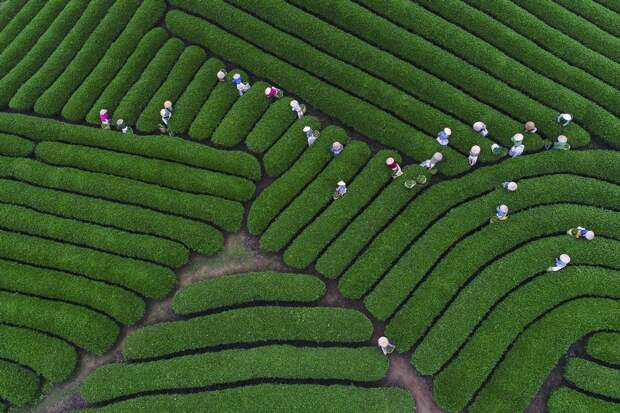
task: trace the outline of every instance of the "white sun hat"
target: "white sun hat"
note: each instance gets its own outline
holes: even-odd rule
[[[585,235],[585,237],[587,240],[591,240],[593,239],[595,235],[593,231],[587,231]]]
[[[306,126],[302,129],[304,133],[305,132],[308,132],[312,130],[311,127],[307,126]]]
[[[518,187],[517,183],[515,182],[509,182],[507,186],[507,189],[512,192],[516,191]]]
[[[444,128],[443,131],[446,135],[450,136],[452,132],[450,128]]]
[[[512,141],[515,143],[520,143],[522,142],[524,138],[523,134],[519,133],[518,133],[514,135],[513,134]]]
[[[558,142],[561,143],[567,143],[568,138],[564,135],[559,135],[557,139]]]
[[[471,147],[470,152],[471,155],[479,155],[481,150],[480,146],[476,145],[475,145]]]
[[[561,254],[559,258],[562,263],[565,264],[569,264],[571,260],[570,256],[566,254]]]
[[[443,159],[443,155],[439,152],[437,152],[433,154],[432,158],[435,162],[439,162],[440,161]]]

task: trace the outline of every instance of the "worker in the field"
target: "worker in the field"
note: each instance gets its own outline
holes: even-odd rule
[[[469,155],[468,160],[470,166],[474,166],[477,163],[479,155],[481,150],[480,146],[476,145],[475,145],[471,147]]]
[[[570,263],[571,259],[569,255],[565,254],[561,254],[560,256],[555,259],[555,265],[547,269],[548,272],[554,272],[562,270],[564,268]]]
[[[478,121],[473,124],[473,129],[482,136],[485,137],[487,136],[489,132],[488,132],[486,124],[485,125],[482,121]]]
[[[595,235],[594,232],[583,227],[579,226],[578,227],[569,229],[567,232],[567,234],[576,238],[577,239],[593,240]]]
[[[445,146],[449,144],[449,139],[451,135],[452,132],[450,128],[445,128],[439,132],[436,139],[439,144]]]

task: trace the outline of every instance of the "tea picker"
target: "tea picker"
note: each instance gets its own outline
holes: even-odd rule
[[[530,133],[535,133],[537,132],[537,128],[534,122],[532,121],[528,121],[524,124],[524,128],[525,132]]]
[[[124,120],[122,119],[118,119],[116,123],[116,126],[118,130],[125,134],[131,133],[132,135],[133,131],[132,128],[128,126]]]
[[[571,123],[573,119],[571,114],[567,113],[563,113],[558,116],[557,121],[562,127],[566,127],[567,126]]]
[[[594,232],[583,227],[579,226],[576,228],[572,228],[567,231],[568,235],[576,238],[577,239],[584,239],[589,241],[593,240],[595,235]]]
[[[546,144],[545,147],[546,149],[555,150],[569,150],[571,146],[567,143],[568,139],[565,135],[559,135],[557,139],[557,141],[552,144]]]
[[[290,104],[292,111],[296,112],[298,119],[304,118],[303,117],[306,110],[306,109],[305,105],[301,104],[296,100],[291,100]]]
[[[518,186],[516,182],[510,181],[504,181],[502,184],[502,188],[510,192],[514,192],[517,190]]]
[[[395,349],[395,345],[391,344],[387,337],[381,336],[378,340],[378,345],[384,354],[385,355],[391,354]]]
[[[435,174],[438,172],[435,168],[436,164],[442,160],[444,156],[439,152],[437,152],[432,155],[431,159],[426,160],[419,164],[421,166],[429,170],[431,174]]]
[[[506,205],[502,204],[496,208],[496,212],[495,216],[490,219],[490,224],[494,223],[498,221],[504,221],[508,219],[509,217],[508,212],[508,208]]]
[[[468,160],[470,166],[474,166],[477,163],[479,155],[481,150],[480,146],[476,145],[475,145],[471,147],[469,155]]]
[[[392,179],[394,179],[401,176],[403,173],[401,168],[394,158],[390,157],[389,156],[386,160],[386,165],[392,172]]]
[[[508,155],[514,158],[521,155],[524,151],[525,147],[523,143],[524,136],[522,134],[518,133],[511,138],[512,143],[513,141],[513,146],[509,149]]]
[[[443,130],[439,132],[436,139],[439,144],[443,146],[445,146],[449,144],[449,136],[450,138],[452,132],[450,128],[444,128]]]
[[[243,79],[239,73],[237,73],[233,75],[233,80],[232,78],[231,82],[237,89],[238,93],[240,97],[251,88],[250,84],[247,82],[243,82]]]
[[[223,68],[219,70],[216,75],[219,82],[224,82],[227,74],[226,70]]]
[[[337,183],[337,187],[333,195],[333,199],[335,200],[345,195],[347,191],[347,189],[346,185],[344,181],[340,181]]]
[[[265,93],[266,97],[271,98],[279,98],[283,97],[283,91],[280,89],[273,86],[270,86],[265,89]]]
[[[106,129],[110,129],[110,118],[107,109],[101,109],[99,113],[99,117],[101,124],[101,128]]]
[[[548,272],[554,272],[559,271],[566,267],[570,262],[571,260],[569,255],[565,254],[561,254],[560,256],[555,259],[555,265],[547,269]]]
[[[336,142],[333,143],[330,150],[333,155],[336,156],[340,154],[343,151],[344,147],[341,143],[336,141]]]
[[[507,150],[503,147],[496,143],[493,143],[491,146],[491,152],[496,156],[504,156],[507,154]]]
[[[309,126],[304,126],[303,131],[305,134],[307,138],[307,142],[310,147],[316,140],[319,137],[320,133],[318,130],[315,130]]]
[[[473,129],[482,136],[485,137],[488,135],[488,131],[486,126],[482,121],[478,121],[473,124]]]

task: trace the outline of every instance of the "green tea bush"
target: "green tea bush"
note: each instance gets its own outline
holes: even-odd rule
[[[565,387],[562,387],[552,393],[547,403],[547,407],[550,413],[563,413],[567,412],[576,413],[590,413],[594,412],[601,413],[617,413],[617,403],[602,400]]]
[[[263,153],[269,149],[276,141],[282,137],[295,120],[296,116],[289,105],[291,100],[290,98],[279,98],[276,102],[272,103],[260,119],[254,126],[245,139],[245,144],[252,152]],[[304,120],[307,120],[311,117],[304,117]]]
[[[0,155],[15,157],[28,157],[33,151],[35,146],[33,142],[29,140],[22,138],[18,136],[0,133]]]
[[[37,375],[33,372],[22,366],[4,360],[0,360],[0,397],[15,406],[22,406],[34,400],[39,390],[39,381]]]
[[[602,332],[594,335],[588,339],[586,347],[587,353],[598,360],[613,364],[620,364],[620,332]]]
[[[609,367],[587,360],[573,357],[569,359],[568,363],[564,372],[564,378],[581,390],[583,390],[589,394],[593,394],[616,400],[620,399],[620,388],[617,383],[620,383],[620,369]]]

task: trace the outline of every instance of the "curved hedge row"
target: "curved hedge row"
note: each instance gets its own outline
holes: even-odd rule
[[[0,397],[15,406],[22,406],[34,400],[39,390],[40,385],[38,378],[34,372],[19,365],[2,360],[0,360]],[[2,409],[1,404],[0,409]]]
[[[52,383],[58,383],[68,378],[76,367],[77,361],[77,354],[75,348],[60,339],[35,331],[12,326],[0,325],[0,333],[2,337],[0,344],[0,357],[13,361],[30,368],[46,380]]]
[[[490,225],[461,241],[445,255],[432,270],[428,278],[417,288],[387,325],[386,334],[400,344],[401,351],[408,349],[418,340],[436,316],[440,315],[443,308],[468,280],[474,274],[500,254],[504,253],[533,238],[553,235],[564,232],[576,222],[581,222],[590,227],[595,227],[597,223],[618,221],[614,214],[602,209],[571,204],[562,204],[549,207],[535,207],[513,215],[507,225]],[[556,257],[549,257],[550,261]]]
[[[134,163],[131,155],[120,156],[104,151],[96,150],[92,151],[64,147],[48,146],[44,143],[37,146],[36,153],[37,157],[52,165],[67,165],[79,168],[99,169],[102,173],[84,171],[80,169],[50,166],[34,161],[18,161],[14,163],[14,174],[18,179],[35,184],[74,192],[145,207],[162,212],[178,215],[211,223],[229,232],[239,231],[244,212],[242,204],[238,202],[211,195],[191,194],[152,183],[143,182],[121,176],[109,175],[105,172],[119,172],[128,175],[138,174],[146,170],[149,178],[171,181],[176,177],[174,165],[169,164],[158,170],[150,170],[145,168],[153,166],[153,162],[136,157]],[[228,189],[224,184],[233,185],[240,178],[224,176],[231,179],[219,181],[220,176],[195,173],[192,179],[186,181],[202,181],[204,177],[212,178],[204,186],[215,192],[219,189]],[[93,168],[90,162],[97,158],[101,163]],[[186,172],[202,172],[199,170],[186,170]],[[241,180],[244,184],[250,181]],[[181,178],[176,182],[184,182]],[[248,183],[251,188],[254,183]]]
[[[74,121],[79,121],[85,118],[89,110],[97,100],[106,87],[129,61],[130,55],[140,47],[139,45],[149,29],[163,16],[166,10],[165,0],[145,0],[141,4],[123,31],[108,49],[97,65],[71,96],[63,108],[61,113],[64,118]],[[153,48],[154,53],[157,48]]]
[[[522,284],[531,282],[539,277],[544,279],[548,278],[543,272],[553,261],[552,251],[562,251],[569,254],[576,265],[595,265],[603,263],[620,269],[620,262],[614,262],[608,253],[618,247],[617,243],[604,238],[596,240],[595,244],[585,246],[566,236],[556,236],[530,242],[516,250],[494,261],[477,274],[458,294],[438,320],[434,321],[431,328],[416,348],[412,358],[412,364],[423,374],[434,374],[441,369],[470,337],[480,323],[494,306]],[[587,267],[566,268],[568,279],[574,278],[575,274],[583,274],[584,278],[590,279],[595,273]]]
[[[186,248],[175,242],[147,235],[131,233],[42,213],[23,207],[0,202],[0,227],[10,230],[50,239],[67,242],[108,252],[113,254],[150,261],[175,268],[184,264],[190,259]]]
[[[0,230],[0,257],[30,264],[84,275],[88,277],[122,286],[150,298],[162,298],[168,294],[176,282],[175,274],[169,269],[146,262],[114,255],[68,244]]]
[[[411,413],[415,412],[411,396],[406,390],[394,388],[365,388],[348,385],[333,385],[327,386],[308,384],[259,384],[237,388],[188,394],[146,396],[112,404],[102,407],[79,410],[75,413],[141,413],[171,411],[198,411],[207,407],[209,412],[230,413],[265,411],[275,412],[279,410],[290,412],[296,411],[303,412],[322,411],[320,412],[358,413],[362,411],[383,411],[393,413]]]
[[[38,98],[33,109],[38,113],[46,115],[52,115],[60,113],[62,109],[71,96],[101,59],[110,45],[119,35],[134,14],[141,2],[137,0],[129,0],[121,2],[114,2],[98,25],[82,46],[70,63],[65,68],[61,75],[55,79],[54,83]]]
[[[84,306],[103,312],[118,322],[128,326],[143,318],[145,311],[145,302],[135,294],[125,289],[110,285],[106,283],[67,273],[28,265],[11,261],[0,260],[0,289],[8,291],[12,291]]]
[[[242,350],[235,349],[143,363],[123,364],[108,364],[94,371],[87,379],[81,388],[80,393],[88,402],[97,402],[149,392],[154,392],[172,389],[181,389],[202,388],[219,384],[261,379],[331,379],[359,381],[375,381],[381,379],[388,369],[388,361],[376,348],[370,347],[351,349],[334,347],[322,348],[283,346],[276,345]],[[172,370],[175,374],[169,375]]]
[[[320,173],[333,157],[329,150],[333,142],[338,141],[344,145],[348,144],[349,139],[344,130],[333,126],[325,129],[313,145],[309,147],[291,168],[260,193],[250,208],[247,221],[248,228],[251,234],[257,235],[263,232],[280,212]]]
[[[620,364],[620,332],[602,332],[596,334],[589,338],[586,347],[587,353],[596,359],[613,364]]]
[[[13,97],[7,96],[0,100],[0,104],[5,105],[10,97],[9,107],[14,110],[31,111],[40,96],[46,91],[68,66],[113,4],[112,0],[93,0],[82,13],[83,6],[79,7],[81,16],[71,15],[65,19],[64,13],[71,7],[71,3],[67,6],[44,35],[43,37],[53,36],[53,46],[48,48],[54,52],[50,55],[44,48],[42,54],[35,62],[27,58],[32,55],[36,56],[42,53],[35,49],[40,46],[40,41],[26,58],[20,63],[26,63],[24,74],[16,79],[19,83],[13,83],[14,88],[8,91]],[[54,27],[60,18],[64,21],[59,22],[62,26],[58,28]],[[23,72],[19,65],[14,68],[14,71]],[[72,31],[65,32],[69,26]],[[36,74],[32,72],[36,69]]]
[[[291,100],[290,98],[282,98],[271,104],[263,115],[248,134],[245,140],[246,145],[252,152],[262,153],[268,150],[278,139],[282,139],[285,133],[297,118],[295,114],[291,109],[289,105]],[[312,117],[306,116],[299,122],[308,121]],[[318,128],[321,123],[317,123],[313,128]]]
[[[192,199],[191,194],[206,194],[215,196],[200,196],[200,204],[207,204],[219,210],[218,214],[223,214],[222,208],[230,208],[230,216],[225,216],[221,219],[207,211],[191,213],[190,217],[198,214],[203,218],[218,223],[220,226],[234,230],[238,230],[240,218],[240,204],[215,197],[225,198],[240,201],[245,201],[251,198],[255,189],[255,184],[247,179],[165,161],[99,149],[52,142],[43,142],[36,146],[35,155],[42,160],[53,165],[70,166],[88,171],[98,172],[141,181],[161,186],[162,192],[169,188],[174,190],[191,192],[187,196]],[[51,176],[53,170],[68,172],[72,169],[50,167],[30,161],[19,161],[15,163],[16,173],[23,172],[22,163],[32,169],[46,170]],[[86,176],[102,176],[75,170],[75,174]],[[115,179],[108,177],[107,179],[115,180],[120,187],[119,182],[130,182],[121,178]],[[92,193],[100,190],[99,186],[94,186],[89,189]],[[142,183],[134,182],[133,186],[138,187]],[[198,201],[194,200],[190,203],[188,199],[187,205]],[[120,192],[111,187],[111,191]],[[174,196],[183,197],[182,193]],[[146,192],[143,197],[149,197]],[[81,185],[87,187],[86,182]]]
[[[573,357],[569,361],[564,371],[564,378],[577,387],[590,394],[596,394],[610,399],[620,400],[620,386],[617,385],[620,383],[620,369],[613,368],[602,365],[595,362]]]
[[[385,167],[385,160],[389,157],[393,157],[397,162],[401,161],[399,153],[389,150],[383,150],[375,154],[362,171],[355,177],[350,186],[347,195],[338,202],[333,202],[312,222],[298,235],[285,251],[283,258],[286,264],[296,268],[306,268],[337,235],[360,211],[364,209],[373,198],[388,185],[392,173]],[[401,181],[408,178],[401,177]]]
[[[581,298],[562,305],[535,322],[513,342],[511,349],[495,369],[493,373],[468,410],[471,413],[485,413],[491,411],[495,413],[512,413],[525,410],[529,402],[548,377],[551,371],[573,343],[588,333],[603,329],[620,329],[620,304],[617,299],[595,298]]]
[[[211,255],[223,248],[224,242],[222,234],[209,225],[183,218],[148,210],[142,208],[50,189],[42,188],[11,180],[0,180],[0,185],[3,189],[0,193],[0,201],[32,208],[37,211],[111,227],[130,232],[153,235],[181,242],[187,247],[206,255]],[[2,166],[0,162],[0,173]]]
[[[260,238],[259,244],[261,248],[267,251],[278,251],[285,247],[296,234],[318,213],[333,200],[332,195],[339,180],[347,182],[354,178],[368,161],[372,152],[366,143],[359,141],[353,141],[310,183],[302,191],[271,223]],[[384,174],[387,169],[384,165],[386,160],[382,159]]]
[[[468,167],[465,157],[450,148],[440,147],[437,142],[399,121],[391,115],[378,110],[371,105],[293,66],[274,57],[217,27],[209,24],[203,20],[178,11],[173,10],[166,15],[167,26],[178,35],[191,40],[234,62],[243,62],[244,66],[258,76],[265,76],[292,93],[303,96],[306,101],[358,131],[382,143],[400,150],[420,161],[427,159],[440,148],[444,154],[444,161],[438,165],[439,170],[448,175],[455,175],[465,171]],[[356,115],[364,112],[364,116]]]
[[[548,401],[547,406],[549,413],[563,413],[567,412],[576,413],[617,413],[619,404],[598,399],[565,387],[562,387],[552,393]]]
[[[536,206],[555,203],[567,202],[612,208],[620,203],[620,186],[590,178],[559,174],[527,179],[519,181],[519,190],[514,193],[509,193],[501,187],[462,204],[455,206],[445,215],[425,229],[426,221],[414,226],[416,232],[420,233],[414,244],[404,253],[364,300],[371,313],[381,319],[385,319],[390,316],[407,295],[439,261],[442,257],[462,239],[476,230],[486,230],[487,225],[497,205],[508,204],[512,214]],[[367,291],[372,281],[376,279],[357,269],[356,273],[350,270],[341,280],[342,291],[345,295]],[[610,223],[611,228],[605,228],[606,234],[617,230],[620,239],[620,227]],[[497,237],[505,235],[505,231],[498,231]]]
[[[28,328],[55,335],[89,352],[100,355],[111,349],[115,342],[119,332],[119,327],[111,319],[104,315],[86,308],[58,301],[47,300],[19,294],[0,291],[0,322]]]
[[[268,271],[262,272],[243,273],[223,276],[192,284],[180,290],[174,297],[172,303],[172,308],[175,313],[185,315],[226,307],[257,302],[310,302],[319,300],[324,294],[326,290],[325,284],[318,278],[305,274],[283,273]]]
[[[368,341],[372,334],[372,324],[362,313],[348,309],[324,307],[293,307],[266,306],[243,308],[195,318],[185,321],[161,323],[143,328],[135,332],[126,339],[123,346],[123,353],[129,359],[140,359],[158,357],[179,352],[236,343],[261,343],[271,341],[303,341],[319,343],[358,343]]]
[[[136,128],[140,131],[149,133],[157,130],[161,120],[160,111],[163,107],[164,101],[168,100],[175,102],[187,87],[206,58],[206,54],[202,48],[195,46],[190,46],[185,48],[165,80],[157,90],[139,116],[136,123]]]
[[[219,59],[213,58],[208,58],[200,68],[183,93],[174,104],[174,116],[169,120],[170,128],[176,133],[186,133],[197,116],[202,106],[218,82],[216,74],[224,65]]]
[[[160,27],[155,27],[143,36],[135,49],[121,68],[107,84],[103,84],[104,90],[91,107],[87,107],[86,121],[92,124],[100,124],[99,113],[101,108],[106,108],[110,114],[115,113],[118,106],[130,88],[139,80],[141,75],[149,64],[150,64],[169,38],[169,35],[166,30]],[[80,92],[78,90],[73,96]]]

